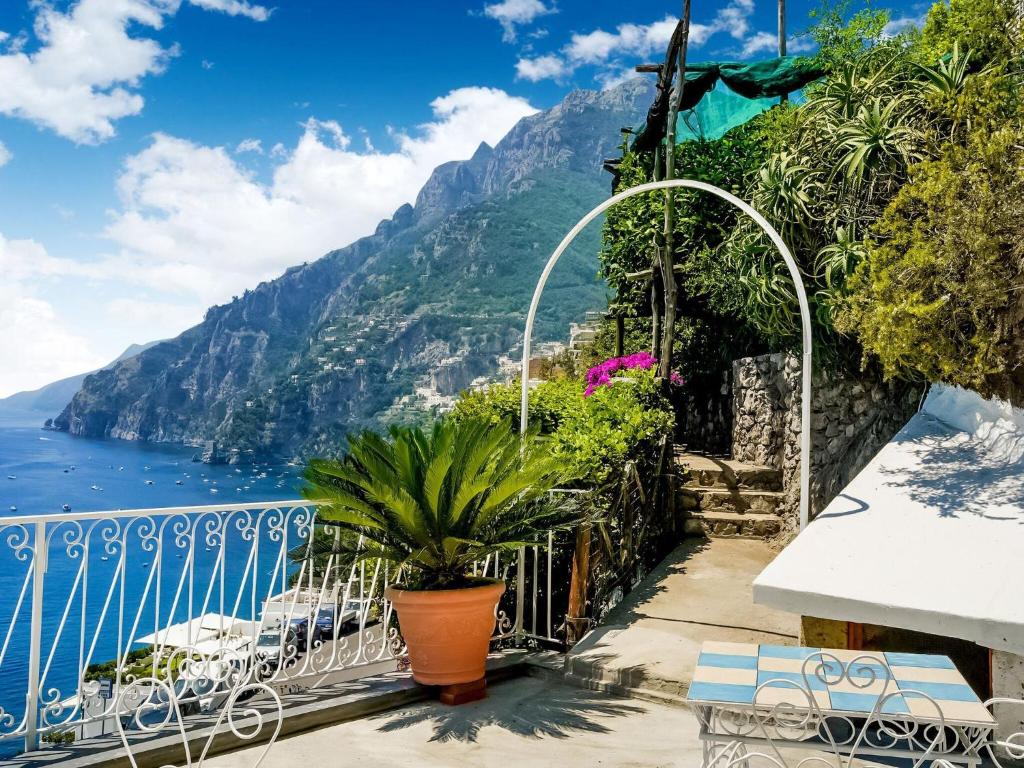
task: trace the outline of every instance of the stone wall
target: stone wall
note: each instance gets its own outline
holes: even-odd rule
[[[680,444],[687,450],[713,455],[728,455],[731,449],[732,417],[732,392],[731,371],[724,371],[720,383],[716,386],[709,385],[691,390],[676,418],[679,426],[677,437]]]
[[[924,391],[923,386],[894,381],[886,382],[869,374],[852,377],[817,372],[812,382],[811,449],[811,517],[821,511],[916,412]],[[801,372],[799,359],[792,354],[777,353],[738,360],[733,363],[732,455],[735,459],[782,469],[786,499],[780,508],[786,519],[788,531],[795,530],[798,522],[800,407]]]

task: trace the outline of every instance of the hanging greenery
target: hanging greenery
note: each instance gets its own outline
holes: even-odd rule
[[[811,302],[817,346],[829,361],[850,364],[879,360],[889,375],[944,380],[1005,394],[1024,393],[1024,373],[1017,372],[1024,327],[1021,248],[1022,157],[1024,114],[1016,28],[1019,24],[1012,0],[954,0],[933,6],[922,31],[885,37],[886,14],[870,9],[849,15],[850,2],[821,9],[811,33],[821,48],[817,61],[828,76],[806,88],[803,102],[778,106],[718,140],[687,142],[678,149],[677,175],[709,181],[750,201],[779,231],[798,261]],[[707,196],[680,191],[675,253],[682,327],[713,317],[749,333],[745,338],[730,333],[727,342],[784,349],[799,343],[799,312],[794,287],[786,267],[760,228]],[[635,275],[651,263],[651,250],[662,219],[662,196],[636,197],[609,216],[604,231],[603,270],[630,315],[649,314],[650,286]],[[653,179],[651,155],[625,153],[620,186],[630,186]]]

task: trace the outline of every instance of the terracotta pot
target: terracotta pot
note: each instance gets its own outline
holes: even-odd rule
[[[464,589],[413,591],[389,587],[384,595],[393,603],[398,615],[400,630],[407,646],[414,680],[425,685],[451,685],[476,681],[484,677],[487,653],[496,622],[495,607],[506,587],[502,581]]]

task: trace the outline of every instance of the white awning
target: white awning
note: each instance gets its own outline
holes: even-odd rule
[[[965,639],[989,648],[1024,654],[1024,411],[955,387],[935,386],[922,409],[812,523],[758,576],[753,585],[755,602],[807,616],[888,626]]]
[[[217,646],[217,641],[222,641],[230,637],[238,637],[249,641],[255,633],[255,625],[253,621],[237,620],[229,616],[216,613],[207,613],[192,620],[170,625],[153,633],[137,638],[135,644],[154,645],[171,648],[198,646],[202,643],[204,648],[211,648]],[[221,645],[230,645],[222,642]]]

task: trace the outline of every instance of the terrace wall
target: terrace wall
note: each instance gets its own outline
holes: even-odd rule
[[[924,386],[900,381],[882,381],[880,377],[867,373],[855,376],[816,372],[813,379],[811,429],[811,517],[822,510],[915,413],[924,393]],[[780,510],[786,520],[787,530],[795,531],[798,523],[800,407],[801,372],[799,358],[789,353],[776,353],[733,361],[732,457],[736,459],[783,470],[783,489],[786,495]]]

